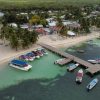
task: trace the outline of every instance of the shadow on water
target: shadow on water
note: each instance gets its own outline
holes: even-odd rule
[[[62,76],[60,76],[54,79],[52,79],[46,80],[48,79],[40,80],[30,80],[24,81],[17,85],[11,86],[10,87],[0,91],[0,100],[80,100],[78,99],[83,100],[99,100],[100,98],[100,84],[96,84],[98,85],[92,90],[93,91],[87,92],[86,87],[87,83],[92,79],[86,75],[84,77],[83,82],[79,85],[76,84],[75,79],[76,73],[77,71],[73,72],[75,73],[69,73],[71,72],[65,73],[67,74],[61,77]],[[45,85],[44,84],[40,84],[42,83],[50,83]]]

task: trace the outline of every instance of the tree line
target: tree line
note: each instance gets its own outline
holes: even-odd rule
[[[7,40],[12,48],[16,49],[17,51],[19,47],[20,48],[24,48],[23,49],[27,48],[33,44],[37,42],[36,41],[38,40],[38,35],[34,30],[32,31],[28,31],[30,30],[20,28],[20,26],[17,27],[19,28],[15,28],[11,26],[5,25],[3,25],[2,29],[1,27],[0,38],[5,42]]]

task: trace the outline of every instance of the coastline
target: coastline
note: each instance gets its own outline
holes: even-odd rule
[[[45,36],[41,38],[39,42],[41,43],[41,40],[43,44],[44,43],[57,48],[61,48],[65,47],[68,48],[75,45],[79,43],[86,42],[84,41],[90,40],[96,38],[100,36],[100,33],[98,32],[91,32],[93,33],[86,35],[82,36],[78,36],[71,38],[73,37],[68,38],[64,38],[55,40],[51,40],[49,37]]]
[[[16,58],[22,54],[24,54],[29,52],[38,48],[41,46],[35,45],[34,47],[32,47],[26,50],[15,51],[12,54],[10,53],[9,55],[3,58],[0,58],[0,65],[6,62],[8,62],[9,60]],[[10,54],[11,54],[11,55]]]
[[[24,54],[31,51],[40,47],[41,46],[37,45],[38,43],[42,42],[40,43],[44,43],[52,46],[57,48],[61,48],[65,47],[68,48],[79,43],[81,43],[88,40],[96,38],[100,35],[100,33],[95,33],[97,32],[93,33],[95,32],[92,33],[84,36],[79,36],[71,38],[63,38],[65,39],[61,38],[63,39],[52,40],[50,37],[50,35],[48,35],[40,37],[37,43],[37,44],[35,44],[35,45],[30,48],[26,50],[15,51],[7,50],[6,49],[6,53],[0,49],[2,52],[0,52],[1,54],[0,55],[4,54],[4,57],[1,56],[0,60],[0,64],[2,64],[8,61],[17,57],[22,54]],[[8,53],[9,51],[9,55]],[[55,35],[54,36],[55,38]]]

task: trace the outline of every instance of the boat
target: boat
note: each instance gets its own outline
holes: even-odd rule
[[[41,52],[42,51],[37,49],[36,51],[41,58],[43,55],[43,53]]]
[[[35,58],[40,58],[40,57],[37,51],[35,50],[31,52],[35,55]]]
[[[84,70],[80,69],[77,74],[76,78],[76,82],[79,83],[83,82],[82,81],[83,75],[83,71]]]
[[[35,58],[35,54],[31,52],[27,53],[26,55],[31,57],[34,58]]]
[[[91,59],[87,61],[91,63],[94,64],[100,64],[100,59]]]
[[[43,54],[47,55],[48,54],[45,50],[44,48],[38,48],[38,50],[40,50]]]
[[[57,64],[62,61],[63,61],[64,58],[62,58],[57,60],[53,63],[55,64]]]
[[[87,88],[88,91],[95,87],[99,80],[96,78],[94,79],[88,84],[86,88]]]
[[[17,69],[24,70],[22,71],[27,71],[31,69],[32,67],[32,66],[28,64],[24,61],[18,60],[12,60],[9,64],[9,66],[13,67]]]
[[[70,65],[67,69],[68,71],[72,71],[78,67],[80,65],[77,63],[75,64],[70,64]]]
[[[23,60],[28,61],[28,59],[25,55],[21,55],[20,57],[19,55],[19,59]]]
[[[28,61],[34,61],[35,58],[31,57],[28,55],[26,55],[28,59]]]

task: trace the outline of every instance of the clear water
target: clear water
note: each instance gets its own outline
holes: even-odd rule
[[[60,57],[53,53],[49,52],[49,54],[48,55],[43,57],[40,59],[38,59],[31,63],[33,67],[31,68],[33,69],[28,72],[25,72],[8,67],[7,63],[1,66],[0,71],[0,100],[100,100],[100,81],[97,85],[94,89],[89,92],[86,91],[86,87],[89,82],[94,78],[96,77],[100,80],[100,76],[99,74],[95,76],[92,78],[89,76],[85,74],[84,73],[84,76],[82,84],[78,85],[75,82],[76,74],[78,70],[79,70],[81,66],[71,73],[66,71],[66,67],[69,65],[65,65],[64,67],[60,67],[59,65],[54,65],[54,62],[55,60],[60,58]],[[72,49],[71,51],[65,48],[61,50],[63,50],[72,54],[78,56],[83,59],[86,60],[90,58],[94,58],[99,57],[100,49],[99,45],[95,44],[91,45],[89,45],[85,43],[79,46],[70,48]],[[85,51],[85,53],[79,53],[75,50],[78,48],[79,49],[84,49]],[[100,42],[100,41],[96,42],[96,43]],[[85,69],[84,72],[85,73]]]

